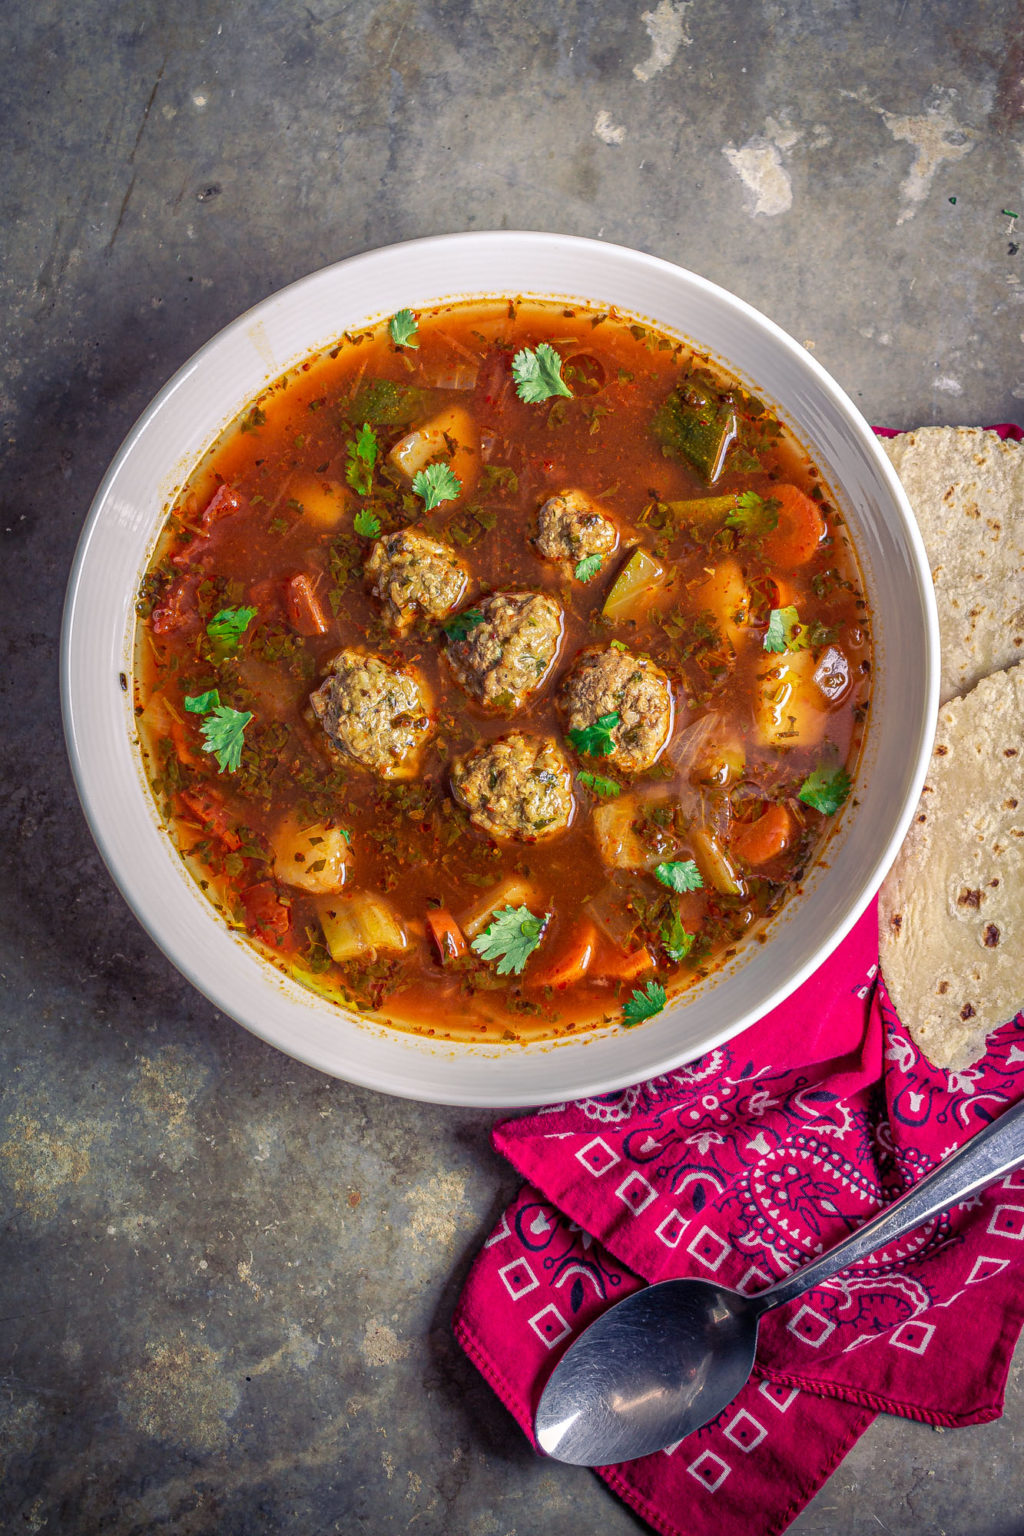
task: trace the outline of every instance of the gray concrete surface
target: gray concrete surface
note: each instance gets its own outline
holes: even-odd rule
[[[465,1532],[469,1536],[623,1535],[641,1527],[588,1473],[539,1461],[449,1339],[449,1314],[472,1253],[516,1181],[489,1149],[490,1114],[399,1103],[319,1076],[273,1052],[216,1012],[165,963],[113,890],[78,809],[63,753],[57,691],[57,644],[64,580],[92,494],[117,444],[157,388],[196,347],[252,302],[321,264],[408,236],[489,226],[556,229],[630,244],[688,265],[753,301],[814,351],[876,423],[1019,421],[1024,410],[1024,224],[1000,210],[1024,211],[1024,12],[1017,2],[978,6],[955,0],[562,0],[310,0],[11,0],[1,61],[3,298],[0,624],[2,628],[0,975],[4,1057],[0,1159],[4,1228],[0,1280],[0,1525],[11,1531],[64,1533]],[[880,1420],[792,1528],[800,1536],[1010,1535],[1024,1531],[1024,1389],[1015,1375],[1001,1423],[954,1433]]]

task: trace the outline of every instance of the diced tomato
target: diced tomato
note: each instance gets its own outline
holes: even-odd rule
[[[233,851],[240,847],[241,841],[230,819],[228,811],[217,795],[210,790],[199,788],[181,791],[179,797],[182,803],[202,825],[216,836],[226,848]]]
[[[244,510],[248,503],[242,495],[226,484],[221,484],[212,497],[202,515],[201,522],[204,529],[208,529],[214,522],[225,516]]]
[[[284,585],[284,605],[288,622],[297,633],[304,636],[313,636],[325,634],[329,627],[329,619],[316,591],[314,578],[307,573],[300,573],[288,579]]]
[[[171,558],[173,563],[179,566],[209,565],[219,542],[215,526],[225,518],[248,509],[248,501],[226,484],[222,484],[214,494],[203,513],[200,521],[204,532],[195,536]]]
[[[271,942],[279,943],[291,929],[291,910],[280,901],[276,887],[269,881],[263,881],[249,887],[240,893],[240,899],[245,915],[245,922],[249,931]]]
[[[184,576],[177,579],[151,611],[151,629],[158,634],[168,634],[185,628],[197,621],[196,592],[198,585],[198,578],[194,576]]]

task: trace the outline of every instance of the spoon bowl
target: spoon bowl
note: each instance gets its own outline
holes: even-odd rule
[[[540,1399],[534,1426],[542,1449],[563,1462],[587,1465],[610,1464],[638,1457],[665,1447],[666,1424],[673,1425],[672,1439],[680,1439],[718,1414],[739,1391],[753,1368],[760,1311],[757,1300],[708,1282],[696,1279],[662,1282],[632,1294],[593,1322],[564,1355]],[[642,1355],[637,1354],[638,1336],[644,1339]]]
[[[535,1432],[541,1448],[556,1459],[579,1465],[602,1466],[643,1456],[673,1445],[720,1413],[743,1387],[754,1365],[759,1318],[898,1239],[1024,1162],[1024,1098],[983,1129],[907,1191],[830,1250],[757,1295],[750,1296],[692,1277],[664,1281],[628,1295],[595,1320],[566,1351],[546,1384],[535,1415]]]

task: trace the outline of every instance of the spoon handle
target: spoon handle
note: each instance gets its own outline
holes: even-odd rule
[[[780,1306],[908,1233],[940,1213],[982,1189],[1024,1161],[1024,1099],[990,1123],[889,1206],[884,1208],[829,1251],[752,1299],[761,1304],[764,1311]]]

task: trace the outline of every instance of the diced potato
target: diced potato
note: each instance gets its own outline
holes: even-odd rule
[[[289,487],[289,498],[301,503],[303,520],[316,529],[326,531],[339,526],[345,517],[350,494],[341,483],[335,480],[324,480],[310,477],[292,482]]]
[[[275,875],[283,882],[318,895],[334,894],[341,890],[346,881],[351,855],[348,842],[342,830],[319,823],[303,826],[293,817],[287,817],[279,824],[270,839],[274,855],[273,865]]]
[[[603,615],[614,622],[640,617],[669,576],[667,568],[644,549],[639,548],[634,550],[618,574],[603,606]]]
[[[781,654],[761,670],[756,685],[754,712],[756,733],[760,744],[768,747],[813,746],[819,743],[824,735],[827,722],[825,701],[815,679],[816,662],[812,650]]]
[[[479,431],[470,413],[460,404],[444,410],[423,425],[414,429],[396,443],[389,455],[390,461],[411,481],[417,472],[439,459],[447,462],[460,482],[462,497],[471,494],[479,477],[481,464]]]
[[[536,891],[524,877],[512,875],[498,883],[477,900],[459,919],[460,926],[466,937],[471,940],[488,926],[495,911],[511,906],[515,908],[525,905],[539,916],[539,909],[533,905],[536,899]]]
[[[401,952],[409,946],[405,929],[391,905],[378,895],[360,891],[349,898],[323,897],[318,904],[318,913],[325,941],[333,959],[339,963],[357,959],[373,959],[382,952]]]
[[[626,795],[596,805],[592,814],[592,824],[599,851],[605,864],[614,869],[641,869],[645,864],[646,856],[632,825],[638,811],[634,796]]]
[[[723,894],[739,896],[745,894],[745,888],[718,837],[708,827],[691,829],[690,836],[694,858],[705,884]]]
[[[694,602],[714,614],[723,635],[735,648],[740,644],[749,624],[751,596],[737,561],[727,559],[718,564],[712,576],[694,590]]]
[[[710,746],[700,766],[699,775],[703,782],[723,788],[731,787],[742,779],[746,768],[746,754],[743,742],[737,738],[716,743]]]

